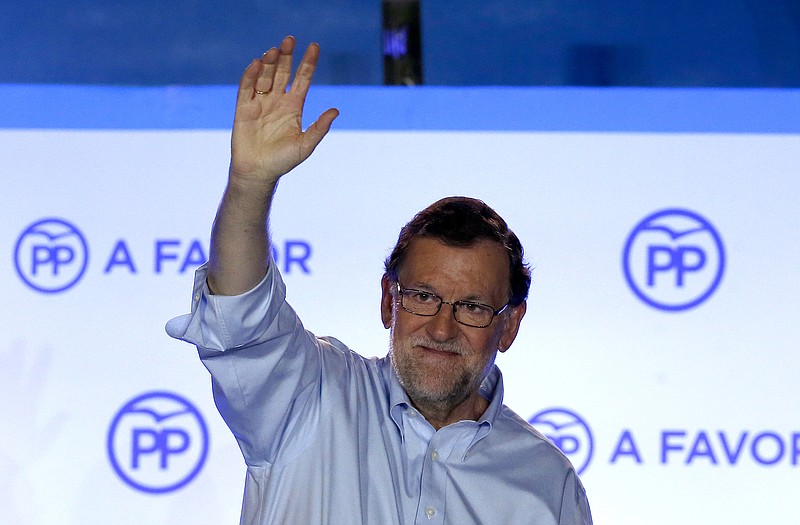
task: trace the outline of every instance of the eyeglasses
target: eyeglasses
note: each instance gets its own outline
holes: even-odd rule
[[[454,319],[460,323],[470,327],[481,328],[489,326],[495,316],[503,312],[509,306],[509,302],[497,310],[488,305],[469,301],[461,301],[449,302],[432,293],[421,290],[404,288],[400,283],[396,282],[397,288],[400,298],[400,303],[404,310],[412,314],[422,316],[435,316],[440,311],[442,304],[448,304],[452,306]]]

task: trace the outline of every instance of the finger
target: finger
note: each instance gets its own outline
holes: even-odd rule
[[[273,86],[273,80],[275,72],[278,55],[278,49],[273,47],[263,54],[261,60],[263,66],[255,83],[254,90],[256,94],[269,93]]]
[[[282,42],[279,51],[272,88],[274,91],[283,92],[288,84],[291,76],[292,60],[292,55],[295,44],[295,39],[291,36],[286,36]]]
[[[302,154],[304,160],[307,159],[329,131],[334,120],[338,117],[339,113],[338,109],[330,108],[321,115],[306,131],[303,135],[302,144]]]
[[[262,65],[258,59],[254,59],[246,68],[240,80],[237,95],[237,100],[241,101],[248,100],[253,97],[255,87]]]
[[[299,95],[304,100],[308,91],[319,59],[320,49],[318,44],[312,43],[307,48],[298,68],[291,86],[290,92]]]

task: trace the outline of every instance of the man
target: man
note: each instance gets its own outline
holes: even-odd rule
[[[390,335],[390,355],[381,359],[360,357],[334,338],[319,338],[306,331],[285,299],[285,287],[270,257],[267,221],[278,179],[307,158],[325,135],[339,112],[330,108],[303,133],[301,125],[304,101],[320,53],[317,44],[308,47],[289,90],[294,39],[289,37],[249,65],[240,81],[232,139],[232,155],[228,184],[213,227],[209,264],[197,272],[192,313],[169,322],[169,335],[194,343],[211,375],[216,404],[238,441],[248,466],[241,522],[245,524],[509,524],[591,524],[584,488],[564,455],[502,403],[502,379],[493,358],[511,346],[525,312],[530,276],[519,241],[498,215],[481,201],[465,198],[446,198],[419,213],[402,231],[382,279],[381,318]],[[345,294],[334,308],[346,307],[351,298]]]

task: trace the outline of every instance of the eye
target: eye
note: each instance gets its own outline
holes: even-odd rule
[[[413,290],[411,293],[410,297],[415,301],[419,303],[425,303],[436,302],[435,295],[421,291]]]
[[[459,305],[463,308],[465,312],[472,314],[477,314],[485,311],[486,307],[482,305],[474,303],[466,302],[460,302]]]

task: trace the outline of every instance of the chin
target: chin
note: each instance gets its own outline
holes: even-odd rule
[[[416,404],[427,404],[456,406],[468,397],[473,389],[477,388],[473,377],[469,373],[464,373],[459,377],[441,377],[437,378],[433,377],[435,372],[421,370],[418,366],[408,363],[402,358],[398,359],[394,352],[390,352],[391,361],[400,383],[412,401]]]

